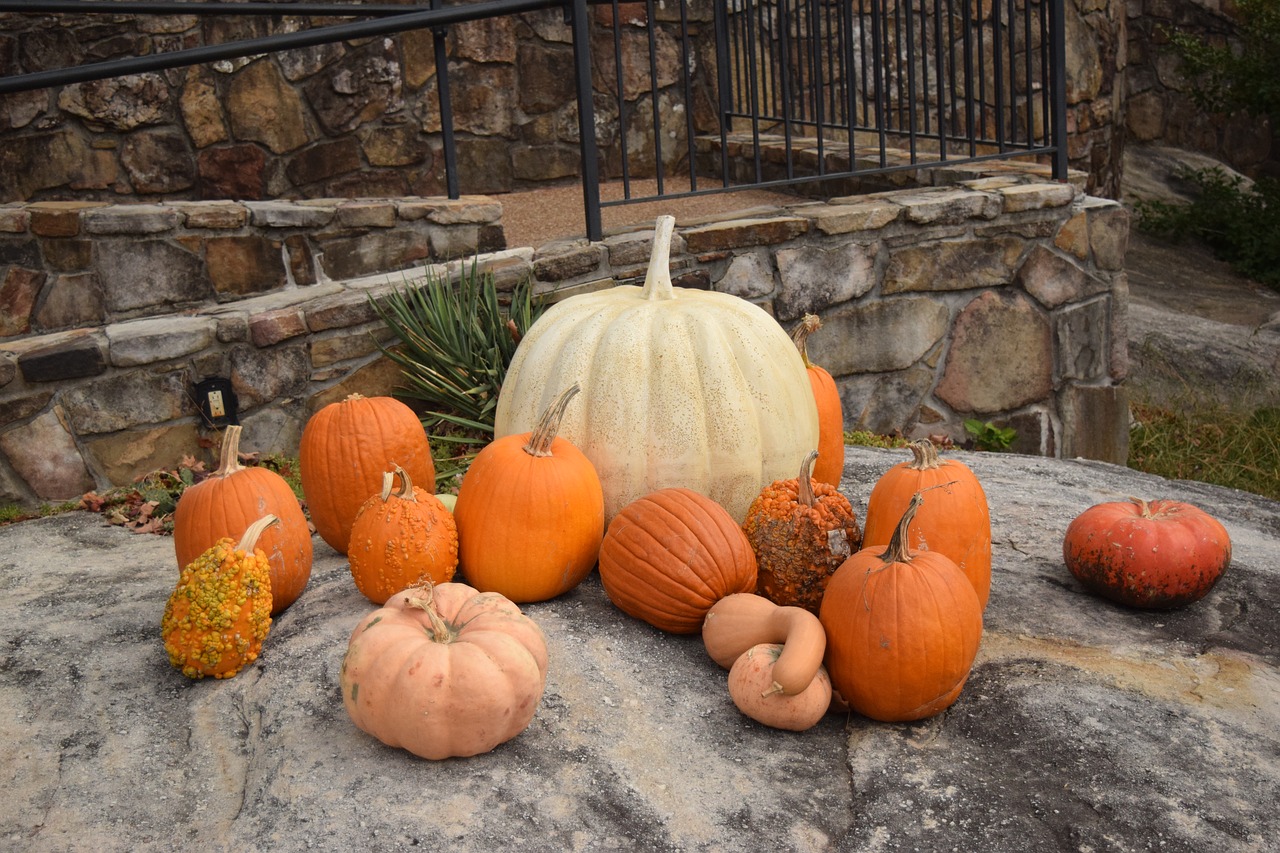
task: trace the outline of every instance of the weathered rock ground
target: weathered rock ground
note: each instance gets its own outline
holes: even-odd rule
[[[917,724],[887,725],[833,713],[804,734],[767,729],[740,715],[725,692],[726,674],[708,658],[697,636],[667,636],[613,609],[595,576],[560,599],[524,608],[547,633],[551,664],[545,695],[530,729],[487,755],[432,763],[383,746],[353,727],[342,706],[336,679],[350,630],[371,606],[354,588],[345,560],[319,541],[312,581],[298,602],[276,620],[260,661],[229,681],[190,682],[168,666],[157,625],[177,572],[170,538],[129,534],[91,514],[75,513],[0,529],[1,630],[0,757],[6,795],[0,805],[0,840],[14,851],[307,850],[656,850],[1271,851],[1280,832],[1280,624],[1280,502],[1191,482],[1170,482],[1104,463],[956,452],[984,481],[993,511],[994,581],[979,658],[960,700],[941,716]],[[1059,542],[1070,519],[1094,503],[1132,495],[1188,499],[1223,519],[1234,541],[1234,563],[1207,599],[1175,612],[1125,610],[1085,594],[1062,566]],[[862,513],[873,480],[904,452],[850,447],[842,487]]]

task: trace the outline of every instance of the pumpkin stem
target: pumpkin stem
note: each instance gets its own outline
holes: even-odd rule
[[[239,446],[242,428],[239,424],[226,427],[220,451],[218,467],[212,476],[219,477],[225,477],[244,469],[239,462]]]
[[[401,489],[395,493],[397,497],[409,501],[416,502],[416,497],[409,473],[398,464],[393,463],[394,467],[393,471],[384,472],[382,489],[380,497],[383,502],[389,501],[396,477],[399,476],[401,483]]]
[[[761,698],[765,698],[785,692],[784,687],[776,681],[773,681],[771,686],[768,690],[761,692]]]
[[[893,563],[905,563],[910,562],[911,558],[908,545],[909,539],[908,529],[924,499],[922,493],[916,491],[896,527],[885,552],[881,558],[886,564]]]
[[[271,514],[265,514],[247,528],[236,546],[236,550],[240,550],[252,554],[260,535],[269,527],[279,522],[278,518]]]
[[[796,325],[792,332],[791,337],[797,348],[807,370],[812,364],[807,353],[807,340],[810,334],[822,327],[821,319],[817,315],[805,314],[800,323]]]
[[[579,384],[575,383],[557,397],[542,414],[528,442],[524,447],[524,451],[535,457],[552,457],[551,446],[557,435],[565,410],[569,402],[580,390]]]
[[[909,444],[909,449],[913,452],[914,460],[906,466],[913,470],[932,470],[941,466],[941,460],[936,446],[930,439],[922,439]]]
[[[811,474],[813,465],[819,454],[816,449],[808,453],[802,462],[797,481],[798,487],[797,501],[807,507],[813,507],[816,501],[816,496],[813,489]]]
[[[416,607],[424,611],[428,616],[431,626],[427,631],[433,642],[446,644],[450,643],[456,638],[456,634],[436,609],[434,599],[434,584],[428,583],[423,590],[426,596],[411,595],[405,600],[408,606]]]
[[[1128,499],[1139,507],[1140,514],[1144,518],[1151,518],[1152,514],[1150,510],[1150,506],[1148,501],[1142,498],[1131,496]]]
[[[670,246],[675,223],[674,217],[667,214],[657,217],[650,260],[641,296],[647,299],[672,299],[675,295],[670,273]]]

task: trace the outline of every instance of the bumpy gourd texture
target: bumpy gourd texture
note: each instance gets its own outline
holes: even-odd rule
[[[570,298],[553,306],[531,327],[513,357],[496,409],[495,436],[528,431],[558,392],[576,382],[582,387],[581,399],[564,417],[558,434],[582,450],[595,466],[604,489],[606,522],[632,501],[665,487],[685,487],[709,496],[740,522],[761,486],[792,473],[818,440],[817,410],[803,363],[788,334],[762,308],[730,294],[672,287],[660,238],[655,237],[655,260],[644,288],[626,285]]]
[[[236,549],[234,540],[225,537],[186,567],[168,601],[162,619],[161,632],[170,663],[189,678],[198,679],[208,676],[230,678],[257,658],[270,629],[272,604],[269,563],[261,549],[250,553]]]
[[[412,486],[413,500],[398,494],[372,496],[363,505],[353,525],[348,547],[349,566],[356,586],[372,603],[383,604],[396,592],[421,583],[444,583],[452,580],[458,565],[458,538],[453,517],[436,497],[423,489]]]
[[[829,578],[851,554],[860,549],[861,537],[855,514],[847,498],[829,484],[813,481],[814,503],[809,506],[800,501],[798,479],[776,481],[761,491],[749,509],[743,528],[757,557],[758,573],[757,593],[778,604],[802,607],[817,614]]]

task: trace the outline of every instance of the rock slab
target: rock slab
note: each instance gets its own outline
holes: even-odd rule
[[[895,726],[833,713],[803,734],[766,729],[739,714],[728,697],[725,677],[694,636],[666,636],[612,607],[594,574],[565,597],[524,607],[546,633],[550,656],[548,685],[535,719],[524,733],[486,755],[431,763],[380,744],[353,727],[342,707],[337,680],[349,632],[372,606],[355,590],[345,559],[317,540],[313,579],[299,600],[275,621],[260,660],[229,681],[190,682],[169,666],[159,635],[160,614],[178,573],[170,538],[130,534],[93,514],[75,513],[0,528],[0,762],[6,794],[0,802],[0,847],[13,851],[334,850],[710,851],[1054,850],[1270,851],[1280,834],[1280,623],[1280,502],[1202,484],[1168,481],[1102,462],[955,452],[983,481],[991,503],[994,547],[993,589],[978,661],[958,702],[933,720]],[[1070,520],[1092,504],[1131,495],[1187,499],[1223,520],[1234,542],[1233,566],[1206,599],[1179,611],[1143,612],[1123,609],[1085,594],[1061,564],[1061,538]],[[863,518],[871,484],[906,452],[849,447],[842,489]]]

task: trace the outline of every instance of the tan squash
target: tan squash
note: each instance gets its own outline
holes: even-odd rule
[[[735,706],[748,717],[770,727],[795,731],[805,731],[817,723],[832,706],[832,686],[825,669],[820,667],[808,685],[798,693],[788,694],[777,689],[776,667],[786,653],[784,644],[766,643],[754,646],[738,657],[731,667],[728,678],[728,689]]]
[[[704,620],[702,634],[704,644],[713,660],[726,669],[731,668],[740,656],[759,644],[783,644],[783,648],[772,668],[774,683],[778,691],[788,695],[795,695],[807,689],[821,668],[826,646],[826,633],[817,616],[803,608],[795,606],[780,606],[761,596],[750,593],[737,593],[722,598],[711,607]]]

